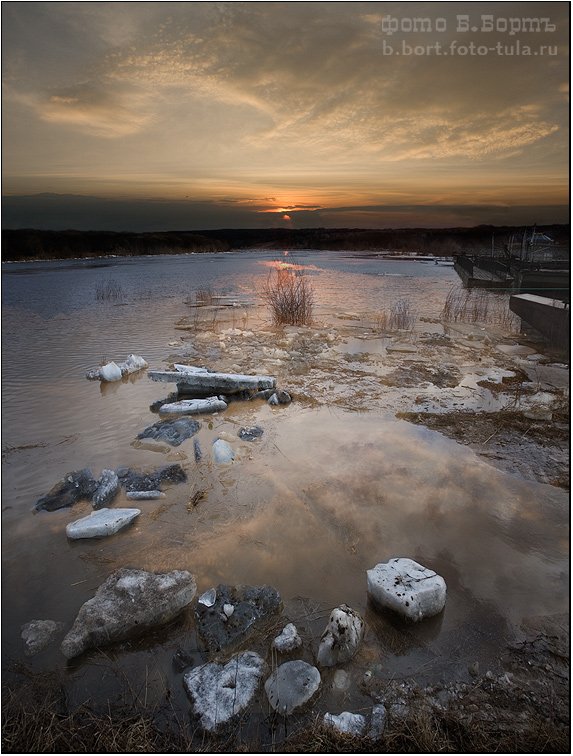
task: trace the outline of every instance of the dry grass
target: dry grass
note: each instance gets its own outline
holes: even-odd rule
[[[519,331],[520,319],[509,310],[509,298],[503,294],[498,294],[480,289],[465,289],[454,286],[448,293],[442,312],[442,320],[449,322],[480,323],[495,324],[512,333]]]
[[[208,285],[198,289],[195,293],[195,305],[199,307],[213,305],[215,302],[216,297],[216,293],[212,286]]]
[[[417,315],[413,309],[408,299],[400,299],[393,304],[389,311],[383,310],[377,313],[374,317],[374,321],[378,330],[385,332],[386,331],[412,330],[417,319]]]
[[[111,279],[107,279],[106,281],[98,282],[95,287],[95,296],[96,300],[105,301],[116,301],[123,298],[123,290],[121,284]]]
[[[275,326],[288,325],[311,325],[314,302],[314,290],[308,278],[304,276],[302,272],[285,268],[278,267],[269,274],[262,291],[263,300],[270,307],[273,322]]]

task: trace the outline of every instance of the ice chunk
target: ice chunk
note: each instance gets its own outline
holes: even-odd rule
[[[141,514],[141,510],[132,508],[114,509],[102,508],[85,517],[68,524],[66,528],[66,533],[67,537],[73,540],[86,538],[101,537],[107,536],[117,532],[131,522]]]
[[[443,578],[431,570],[408,558],[394,558],[385,563],[379,563],[373,568],[367,571],[367,588],[369,597],[381,607],[393,610],[408,619],[415,621],[438,614],[444,609],[446,598],[446,584]]]
[[[121,380],[122,376],[121,368],[114,362],[112,361],[101,367],[99,372],[101,381],[110,382]]]

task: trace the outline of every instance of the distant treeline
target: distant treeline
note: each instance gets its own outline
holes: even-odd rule
[[[359,229],[226,229],[192,232],[157,232],[145,233],[86,231],[56,231],[29,229],[2,230],[2,256],[5,261],[40,259],[65,259],[114,255],[123,256],[220,252],[235,249],[302,249],[403,252],[448,256],[460,253],[489,253],[493,240],[496,252],[501,252],[504,244],[513,232],[519,237],[524,229],[516,227],[477,226],[473,228],[419,229],[383,229],[379,230]],[[551,225],[536,227],[558,243],[569,247],[569,225]]]

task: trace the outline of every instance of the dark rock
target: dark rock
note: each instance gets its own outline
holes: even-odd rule
[[[187,476],[180,464],[176,463],[148,473],[143,473],[132,470],[128,468],[120,468],[116,471],[119,478],[124,489],[128,492],[155,491],[160,490],[162,484],[174,484],[186,482]]]
[[[97,483],[97,488],[92,497],[92,505],[94,509],[99,509],[106,506],[111,503],[119,491],[120,487],[120,483],[117,475],[113,470],[104,469]]]
[[[279,593],[274,588],[267,586],[239,586],[219,585],[216,590],[214,603],[211,603],[213,589],[205,594],[205,603],[202,602],[203,596],[199,598],[195,610],[195,614],[198,633],[209,652],[219,651],[246,637],[252,630],[281,609],[282,603]],[[235,608],[229,617],[222,608],[227,605]]]
[[[198,439],[194,439],[193,445],[195,462],[196,460],[197,464],[202,458],[202,453],[200,443]]]
[[[267,389],[259,391],[253,395],[252,399],[262,399],[267,400],[276,393],[276,390],[273,388],[269,389]]]
[[[38,499],[35,506],[36,510],[54,511],[59,509],[73,506],[75,503],[83,499],[90,499],[96,490],[98,485],[90,470],[86,468],[81,470],[67,473],[62,480],[55,485],[47,494]]]
[[[289,404],[292,400],[290,395],[286,391],[282,390],[278,390],[272,394],[268,400],[268,404],[276,406],[279,405],[285,405]]]
[[[253,426],[251,427],[244,427],[239,430],[238,435],[242,440],[253,441],[262,436],[264,431],[260,426]]]
[[[151,439],[166,442],[172,446],[178,446],[185,440],[192,437],[201,427],[199,422],[189,417],[182,417],[175,420],[160,421],[142,431],[137,437],[139,439]]]

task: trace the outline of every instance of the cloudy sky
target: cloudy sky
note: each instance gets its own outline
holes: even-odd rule
[[[2,2],[4,226],[98,228],[146,230],[278,226],[381,227],[566,222],[568,218],[568,2],[413,3]]]

